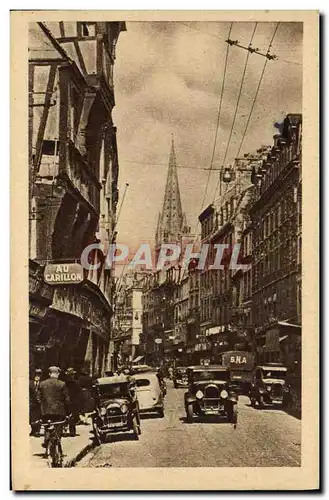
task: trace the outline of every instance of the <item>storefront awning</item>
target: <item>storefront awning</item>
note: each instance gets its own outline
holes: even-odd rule
[[[212,327],[207,329],[206,331],[206,335],[214,335],[218,334],[222,332],[222,328],[219,326],[215,326],[217,327]]]
[[[278,324],[279,326],[286,327],[290,327],[301,330],[301,326],[296,324],[290,323],[286,321],[279,321]]]
[[[145,357],[143,356],[137,356],[133,361],[133,363],[137,363],[143,359]]]

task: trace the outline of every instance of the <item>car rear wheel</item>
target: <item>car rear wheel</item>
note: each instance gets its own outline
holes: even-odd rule
[[[188,404],[186,408],[187,421],[188,423],[192,423],[193,419],[193,406],[192,404]]]

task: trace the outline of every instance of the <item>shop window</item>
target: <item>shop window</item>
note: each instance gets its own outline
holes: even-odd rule
[[[42,145],[42,154],[51,156],[55,155],[55,149],[57,154],[56,146],[57,142],[58,141],[48,140],[43,140]]]

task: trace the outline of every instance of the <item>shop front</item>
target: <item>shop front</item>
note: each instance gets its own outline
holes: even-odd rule
[[[98,287],[89,281],[70,283],[76,280],[76,276],[69,275],[65,276],[69,284],[62,284],[54,274],[51,278],[57,285],[47,283],[44,278],[44,268],[34,262],[30,262],[29,284],[30,300],[29,318],[30,370],[38,367],[42,369],[45,376],[50,365],[56,365],[64,369],[70,366],[78,370],[87,367],[91,375],[101,375],[107,369],[112,310],[110,305]]]

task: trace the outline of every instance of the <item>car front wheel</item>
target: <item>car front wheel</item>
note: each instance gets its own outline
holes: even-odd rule
[[[140,427],[138,425],[136,417],[134,417],[132,423],[132,427],[133,431],[134,439],[137,440],[139,439],[140,431]]]
[[[264,397],[261,395],[260,394],[258,401],[258,406],[261,410],[264,406]]]
[[[230,423],[236,424],[237,422],[237,414],[238,416],[237,404],[233,404],[228,413],[228,419]]]
[[[99,430],[97,426],[98,425],[93,424],[94,442],[96,446],[100,446],[104,441],[104,439]]]
[[[193,419],[193,406],[192,404],[188,404],[186,408],[187,421],[188,423],[192,423]]]

